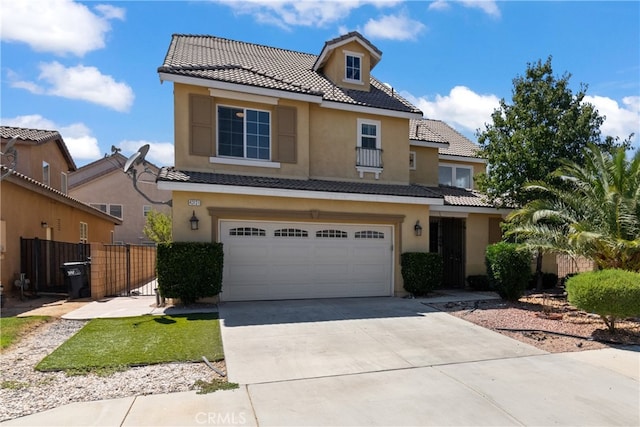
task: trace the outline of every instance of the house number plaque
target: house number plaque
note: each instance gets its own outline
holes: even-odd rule
[[[188,202],[188,206],[199,206],[201,205],[201,201],[198,199],[189,199]]]

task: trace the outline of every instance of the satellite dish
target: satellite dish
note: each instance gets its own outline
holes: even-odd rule
[[[149,144],[145,144],[135,153],[129,157],[125,164],[124,168],[124,172],[127,173],[131,170],[134,165],[139,165],[144,161],[145,157],[149,150]]]
[[[5,151],[4,152],[0,152],[0,154],[7,154],[11,152],[12,151],[15,144],[15,143],[19,137],[19,135],[15,135],[17,136],[12,137],[6,145],[5,147]]]

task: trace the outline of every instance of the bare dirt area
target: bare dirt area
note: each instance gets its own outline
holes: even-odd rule
[[[545,293],[535,293],[524,296],[516,302],[509,302],[502,300],[491,300],[475,302],[451,302],[428,305],[447,313],[552,353],[590,350],[619,345],[640,345],[640,319],[627,319],[616,322],[616,333],[611,333],[599,316],[578,310],[567,302],[566,295],[559,291]]]

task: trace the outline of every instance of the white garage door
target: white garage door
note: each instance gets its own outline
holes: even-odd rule
[[[341,297],[392,296],[393,227],[389,226],[367,225],[352,225],[232,221],[220,221],[220,234],[224,247],[223,291],[220,296],[223,301],[291,299]]]

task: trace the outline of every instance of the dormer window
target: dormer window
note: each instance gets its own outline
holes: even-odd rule
[[[362,54],[351,52],[345,52],[345,81],[353,83],[362,83]]]

